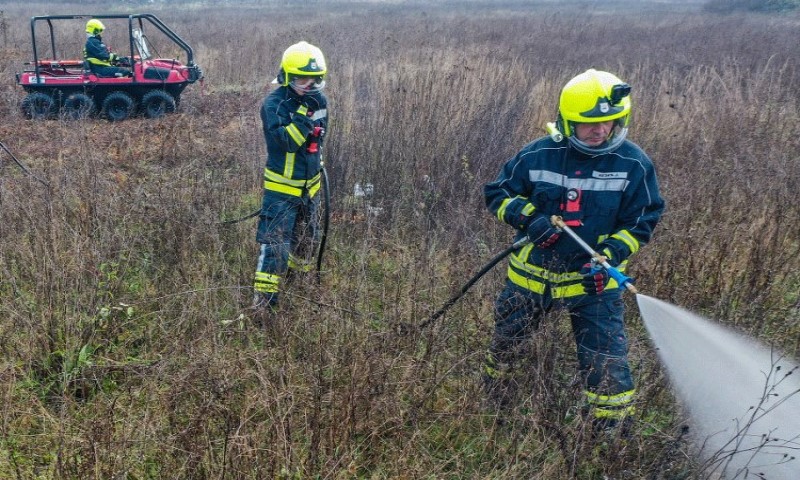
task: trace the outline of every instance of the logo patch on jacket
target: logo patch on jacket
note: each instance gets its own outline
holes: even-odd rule
[[[627,179],[627,172],[606,172],[592,171],[592,178],[605,179]]]

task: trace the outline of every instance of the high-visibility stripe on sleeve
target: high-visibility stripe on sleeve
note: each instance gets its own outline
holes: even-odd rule
[[[624,243],[628,248],[631,254],[636,253],[640,248],[640,242],[633,236],[632,236],[628,230],[622,230],[615,233],[610,237],[620,241]]]
[[[297,145],[301,145],[305,142],[305,138],[294,123],[290,123],[286,128],[286,130]]]
[[[503,200],[501,204],[496,213],[497,218],[501,221],[505,221],[504,218],[505,213],[508,205],[516,199],[513,198],[508,198],[504,200]]]
[[[526,216],[529,216],[534,213],[536,209],[534,205],[527,201],[526,197],[518,196],[514,196],[516,197],[506,199],[502,201],[500,206],[497,211],[496,215],[499,220],[507,223],[511,223],[506,220],[506,214],[509,206],[515,201],[520,200],[525,202],[525,205],[521,209],[520,213]]]
[[[536,211],[536,207],[532,204],[531,203],[527,203],[523,208],[521,212],[522,214],[526,216],[530,216],[532,214]]]

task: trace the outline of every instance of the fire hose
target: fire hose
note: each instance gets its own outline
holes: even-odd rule
[[[499,253],[494,257],[482,268],[461,288],[459,292],[449,299],[442,307],[420,324],[418,328],[422,329],[428,326],[433,322],[440,317],[454,304],[484,275],[489,271],[498,263],[514,251],[524,246],[530,242],[530,239],[526,236]]]
[[[50,185],[44,180],[40,178],[32,172],[20,161],[16,157],[1,141],[0,144],[0,148],[7,153],[22,171],[26,174],[30,176],[45,186],[50,188]]]
[[[317,282],[321,283],[321,272],[323,255],[325,250],[329,227],[330,219],[330,191],[327,171],[324,166],[324,162],[321,162],[321,168],[323,196],[323,213],[320,237],[319,249],[317,253],[316,269],[317,271]]]

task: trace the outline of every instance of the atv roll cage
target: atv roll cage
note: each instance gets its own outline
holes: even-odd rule
[[[16,75],[17,83],[28,93],[20,107],[25,117],[37,119],[50,118],[60,111],[70,118],[84,118],[97,112],[112,121],[121,121],[138,112],[149,118],[155,118],[174,111],[178,106],[181,94],[187,86],[203,78],[202,70],[195,62],[193,49],[179,36],[153,14],[135,14],[63,15],[35,16],[30,21],[33,61],[24,63],[28,68]],[[54,23],[60,21],[93,19],[120,20],[127,22],[127,49],[129,56],[119,65],[130,68],[130,73],[116,73],[115,77],[104,77],[94,72],[92,66],[82,56],[78,59],[61,59],[57,47]],[[155,29],[185,53],[186,63],[173,58],[152,58],[151,46],[144,29]],[[45,25],[52,59],[44,59],[37,43],[37,26],[40,32]]]
[[[47,23],[51,50],[55,59],[57,50],[52,20],[91,19],[127,19],[128,23],[130,56],[132,60],[136,57],[135,53],[139,54],[140,60],[145,60],[150,57],[144,33],[144,21],[148,22],[164,34],[184,51],[187,56],[187,65],[196,72],[193,82],[201,77],[200,69],[194,62],[194,53],[192,48],[180,37],[154,15],[145,13],[125,15],[121,14],[91,15],[63,15],[35,16],[31,18],[31,32],[33,55],[34,74],[38,82],[40,78],[40,65],[36,40],[36,26],[37,22]],[[138,29],[133,28],[138,23]]]

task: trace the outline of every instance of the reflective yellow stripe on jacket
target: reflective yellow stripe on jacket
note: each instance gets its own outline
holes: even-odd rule
[[[294,180],[265,168],[264,173],[264,189],[289,195],[299,197],[303,196],[306,191],[309,197],[313,197],[318,191],[321,185],[320,181],[321,177],[319,173],[310,179],[304,180]]]
[[[528,218],[537,209],[524,197],[518,195],[512,198],[508,198],[502,201],[502,202],[496,213],[498,219],[507,223],[512,223],[505,218],[507,209],[509,205],[515,201],[520,200],[526,203],[525,204],[520,213]]]
[[[286,128],[286,130],[294,141],[299,145],[303,145],[305,143],[306,139],[295,124],[291,122]]]
[[[630,256],[638,252],[640,248],[640,242],[627,230],[622,230],[610,236],[611,238],[619,240],[623,242],[628,248],[630,252]]]
[[[91,64],[99,66],[112,66],[111,62],[106,61],[93,57],[85,57],[85,60],[89,62]]]
[[[523,259],[527,259],[534,246],[529,244],[516,253],[510,256],[508,271],[508,277],[515,285],[538,294],[544,294],[548,285],[551,289],[552,298],[563,298],[584,295],[585,291],[581,283],[582,277],[579,272],[573,272],[559,273],[550,271],[542,267],[528,263]],[[615,279],[610,278],[605,290],[614,289],[620,287]],[[625,269],[626,261],[618,268],[622,273]]]

